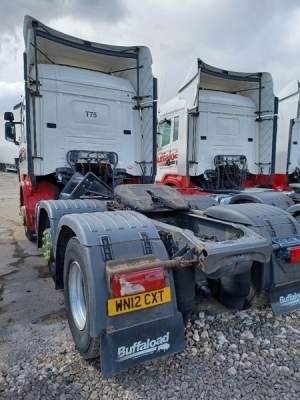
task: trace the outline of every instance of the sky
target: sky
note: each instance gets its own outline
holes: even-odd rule
[[[300,79],[300,0],[132,0],[15,0],[11,2],[1,0],[2,10],[0,14],[0,133],[3,137],[3,111],[11,111],[13,106],[20,102],[23,91],[23,20],[25,15],[30,15],[47,25],[62,32],[84,39],[96,42],[117,45],[145,45],[151,50],[153,61],[153,73],[158,79],[158,105],[161,105],[176,95],[190,68],[200,58],[206,63],[219,68],[240,72],[268,72],[272,74],[276,94],[294,79]]]

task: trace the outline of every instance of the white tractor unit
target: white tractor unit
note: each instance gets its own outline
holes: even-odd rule
[[[268,73],[244,73],[227,71],[210,66],[198,59],[197,64],[190,71],[183,85],[179,88],[178,95],[160,108],[158,120],[158,142],[156,182],[175,187],[183,193],[206,195],[212,196],[221,203],[256,202],[274,205],[286,209],[293,204],[292,189],[288,186],[286,177],[275,172],[277,130],[278,100],[274,94],[272,76]],[[288,196],[280,192],[287,192]]]
[[[17,122],[12,112],[5,112],[5,138],[20,147],[20,210],[27,238],[43,249],[56,289],[63,289],[70,328],[78,351],[86,360],[100,355],[103,378],[108,378],[135,365],[184,350],[185,345],[184,326],[195,306],[195,295],[214,295],[229,309],[239,310],[257,305],[269,298],[273,310],[276,315],[300,309],[300,225],[288,212],[272,205],[252,204],[218,205],[212,197],[184,196],[173,188],[155,184],[157,149],[156,81],[152,74],[152,62],[150,50],[143,46],[114,46],[91,42],[70,36],[46,26],[32,17],[26,16],[24,22],[25,51],[24,55],[25,103],[22,108],[25,115]],[[178,167],[182,173],[197,177],[199,144],[203,144],[206,155],[199,179],[208,187],[208,176],[214,187],[226,188],[229,184],[239,187],[248,168],[252,179],[267,183],[272,179],[274,99],[269,91],[270,75],[238,76],[212,69],[204,86],[215,79],[222,81],[231,94],[223,94],[216,90],[202,92],[207,103],[198,109],[198,91],[187,83],[188,101],[179,100],[178,113],[166,109],[161,126],[163,144],[159,143],[159,159],[165,153],[175,155],[165,159],[165,167],[176,165],[185,150],[189,156]],[[221,118],[213,117],[214,133],[225,146],[216,147],[208,155],[208,130],[199,137],[196,113],[206,115],[204,125],[211,123],[211,113],[223,109]],[[180,128],[192,123],[187,142],[175,147],[176,117]],[[244,135],[247,145],[239,146],[237,128],[241,124],[250,129]],[[166,132],[171,119],[171,142],[166,142]],[[21,138],[16,137],[16,124],[21,126]],[[199,72],[192,78],[202,85]],[[246,158],[247,147],[256,149]],[[210,160],[210,155],[215,161],[213,172]],[[260,144],[264,138],[266,142],[262,149]],[[241,95],[247,91],[249,98]]]

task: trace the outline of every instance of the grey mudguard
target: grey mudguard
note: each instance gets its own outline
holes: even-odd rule
[[[268,240],[270,244],[276,239],[293,237],[296,235],[300,235],[300,225],[288,212],[273,206],[262,204],[236,204],[234,205],[227,205],[215,207],[211,207],[204,211],[204,215],[216,219],[224,221],[229,221],[247,226]]]
[[[298,214],[300,214],[300,204],[295,204],[291,206],[286,209],[286,211],[290,213],[290,214],[294,216]]]
[[[159,235],[155,227],[149,219],[144,215],[134,211],[108,211],[104,212],[99,212],[79,214],[74,214],[64,215],[59,222],[58,229],[58,237],[63,226],[67,226],[73,230],[81,243],[85,246],[98,246],[102,243],[98,235],[108,235],[113,234],[113,243],[120,243],[122,244],[132,240],[141,240],[139,232],[146,230],[149,237],[154,241],[160,242],[164,252],[161,254],[167,256],[166,251],[160,241]],[[123,256],[123,257],[130,253],[133,249],[125,249],[125,252],[119,254]],[[131,235],[135,235],[133,239]]]
[[[220,205],[216,207],[211,207],[205,210],[204,215],[220,220],[230,222],[246,225],[255,228],[266,228],[263,232],[259,229],[259,234],[268,239],[272,236],[290,236],[298,232],[298,228],[300,227],[295,220],[289,213],[279,208],[273,206],[262,204],[236,204],[232,205],[228,204],[229,205]],[[280,232],[274,234],[271,230],[271,225],[274,226],[280,227]],[[286,226],[283,232],[282,230],[282,226]]]
[[[184,197],[188,203],[190,208],[190,210],[198,210],[203,211],[208,208],[212,206],[217,206],[218,204],[217,200],[210,196],[192,195],[186,195],[188,196],[184,196]]]
[[[106,204],[99,200],[87,199],[81,199],[73,200],[69,199],[67,200],[44,200],[39,202],[36,209],[36,213],[37,239],[38,248],[42,246],[41,239],[44,227],[42,222],[43,218],[49,218],[52,238],[54,245],[57,231],[58,224],[60,220],[63,215],[72,214],[90,213],[106,211],[107,209]],[[55,246],[54,251],[55,253]]]
[[[147,212],[157,210],[169,209],[184,210],[188,210],[189,206],[184,196],[183,196],[174,188],[165,185],[151,184],[129,184],[125,185],[119,185],[115,188],[114,193],[119,200],[126,205],[128,205],[133,209],[142,212]]]
[[[159,260],[162,265],[169,261],[169,257],[156,229],[151,221],[143,215],[132,211],[118,211],[114,212],[103,212],[88,214],[72,214],[63,216],[58,224],[57,247],[65,229],[71,229],[80,242],[84,260],[84,266],[88,282],[88,301],[89,313],[92,317],[90,323],[90,334],[94,337],[101,337],[101,362],[103,377],[107,378],[125,369],[143,362],[183,350],[185,345],[182,315],[177,311],[176,296],[172,272],[169,268],[165,268],[166,284],[171,290],[171,301],[160,305],[113,316],[108,316],[107,302],[112,296],[110,292],[110,283],[107,279],[106,269],[112,265],[118,268],[122,266],[124,272],[139,261],[143,260],[150,263]],[[58,263],[62,262],[58,253],[56,257]],[[125,357],[129,352],[133,357]]]
[[[281,209],[285,210],[294,204],[293,200],[287,195],[283,193],[272,190],[260,191],[262,192],[254,191],[256,192],[247,191],[237,194],[231,197],[229,204],[237,204],[240,202],[257,203],[275,206]]]
[[[283,249],[289,249],[300,246],[300,225],[288,212],[276,207],[260,204],[237,204],[214,207],[208,209],[203,213],[212,218],[235,222],[246,225],[252,230],[265,238],[269,243],[272,252],[272,256],[269,262],[264,263],[261,268],[262,287],[270,289],[270,299],[272,308],[276,314],[281,314],[291,310],[300,308],[300,301],[286,306],[282,299],[298,295],[300,292],[300,262],[290,262],[284,256]],[[294,287],[299,288],[296,293]]]

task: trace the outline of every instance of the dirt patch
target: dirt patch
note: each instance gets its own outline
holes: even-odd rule
[[[0,275],[0,301],[3,301],[4,287],[5,286],[4,281],[5,283],[5,278],[16,273],[18,271],[16,270],[12,271],[11,271],[8,273]],[[3,310],[3,307],[0,307],[0,314]]]
[[[31,255],[26,253],[19,244],[13,236],[13,240],[12,243],[15,247],[15,249],[13,255],[14,259],[15,258],[19,260],[10,264],[10,265],[18,268],[23,265],[26,258]]]
[[[66,310],[64,307],[59,309],[45,315],[40,318],[40,321],[48,325],[59,322],[61,320],[65,320],[67,317]]]
[[[47,278],[51,278],[50,272],[48,266],[42,265],[44,266],[35,266],[34,268],[38,273],[37,279],[38,278],[42,278],[40,279],[45,278],[43,279]]]
[[[14,270],[12,271],[11,271],[7,273],[0,275],[0,294],[2,293],[1,290],[3,291],[3,285],[4,287],[3,283],[5,280],[5,278],[18,272],[18,270]]]

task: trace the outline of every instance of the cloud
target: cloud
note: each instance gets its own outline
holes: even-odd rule
[[[53,28],[84,39],[104,43],[120,45],[145,45],[150,48],[153,58],[153,71],[158,80],[159,102],[165,102],[176,94],[178,88],[185,78],[192,64],[199,58],[214,66],[230,70],[248,72],[264,71],[272,73],[277,93],[284,86],[300,75],[298,68],[300,62],[297,50],[299,42],[299,27],[300,5],[299,0],[291,0],[287,3],[281,0],[266,0],[262,1],[250,0],[186,0],[181,2],[172,0],[109,0],[31,0],[25,1],[17,0],[0,15],[0,58],[1,64],[0,81],[10,83],[22,80],[23,70],[22,63],[23,41],[22,32],[24,15],[29,14]],[[0,92],[0,99],[4,96]]]
[[[103,22],[108,23],[114,23],[121,19],[127,11],[127,7],[125,2],[121,0],[112,0],[108,1],[104,0],[54,0],[26,0],[26,2],[22,0],[15,0],[12,7],[6,7],[4,12],[0,12],[0,36],[4,33],[9,33],[16,36],[20,26],[22,27],[22,22],[25,15],[30,15],[46,24],[50,21],[62,18],[62,17],[67,16],[74,19],[74,23],[81,20],[88,20],[93,24],[99,24]]]
[[[30,15],[46,24],[52,25],[54,22],[62,27],[62,31],[65,31],[64,22],[67,16],[67,31],[70,25],[78,36],[84,33],[84,29],[85,24],[89,25],[95,31],[99,24],[113,24],[118,22],[128,12],[126,4],[123,0],[90,0],[86,1],[82,0],[25,0],[15,0],[12,7],[6,7],[5,12],[0,12],[0,56],[1,64],[11,64],[19,59],[19,65],[22,58],[23,46],[23,20],[25,15]],[[1,72],[0,80],[5,80],[4,76],[9,74],[7,70]],[[12,76],[16,76],[16,71],[14,67]]]
[[[3,115],[5,111],[12,111],[13,107],[18,103],[21,101],[23,92],[24,85],[23,82],[7,83],[0,82],[0,94],[1,92],[0,101],[0,126],[4,126]]]

